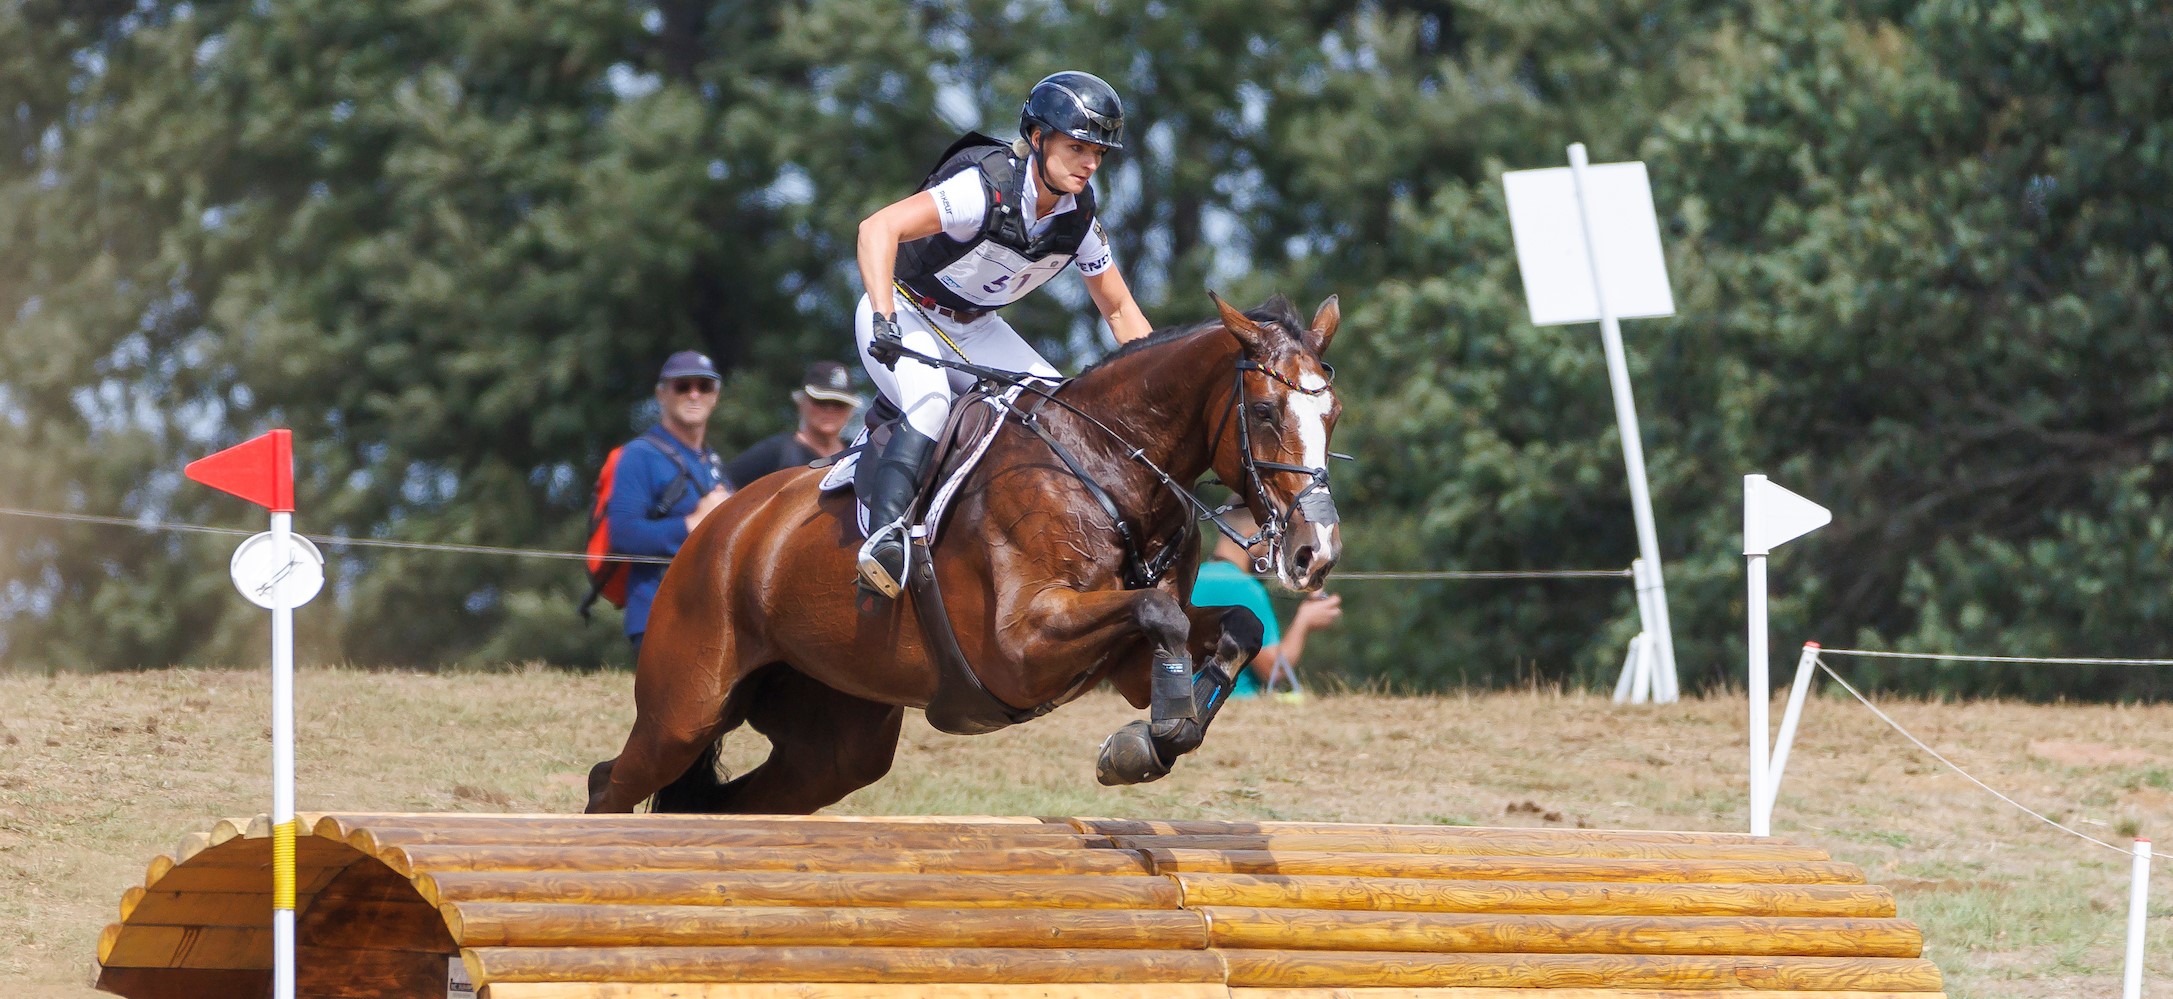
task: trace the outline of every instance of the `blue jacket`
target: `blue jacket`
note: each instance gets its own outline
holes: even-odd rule
[[[693,512],[701,498],[721,483],[720,460],[714,451],[690,449],[658,425],[624,447],[616,467],[612,492],[606,511],[611,548],[617,554],[675,556],[688,534],[684,518]],[[626,635],[644,634],[651,606],[666,565],[635,563],[627,565],[627,601],[623,612]],[[672,448],[692,479],[664,517],[653,519],[648,515],[680,474],[679,466],[660,448]]]

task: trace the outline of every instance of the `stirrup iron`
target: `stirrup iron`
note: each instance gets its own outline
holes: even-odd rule
[[[902,590],[902,580],[909,575],[913,548],[904,519],[900,518],[873,530],[858,552],[857,565],[860,582],[884,597],[895,600]],[[895,534],[901,553],[899,571],[895,578],[876,555],[876,549]]]

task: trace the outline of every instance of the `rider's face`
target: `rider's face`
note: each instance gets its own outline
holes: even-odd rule
[[[1085,189],[1090,179],[1102,163],[1107,147],[1061,135],[1053,135],[1041,144],[1041,150],[1046,159],[1046,175],[1059,194],[1076,194]]]

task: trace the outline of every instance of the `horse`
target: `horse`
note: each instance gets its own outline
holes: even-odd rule
[[[1339,526],[1328,484],[1329,442],[1341,410],[1324,357],[1341,321],[1337,298],[1328,297],[1308,324],[1283,295],[1242,313],[1211,293],[1217,317],[1138,338],[1061,384],[1025,381],[931,546],[915,548],[921,585],[890,600],[855,590],[855,556],[860,543],[852,491],[822,493],[816,468],[774,473],[739,491],[701,522],[668,568],[655,599],[635,675],[636,718],[619,754],[591,769],[587,812],[630,812],[647,800],[654,811],[809,814],[883,778],[892,765],[906,706],[924,708],[937,728],[970,734],[1038,717],[1105,681],[1151,719],[1130,722],[1102,743],[1095,772],[1108,786],[1156,780],[1200,744],[1241,668],[1261,648],[1262,624],[1246,609],[1189,605],[1201,545],[1194,517],[1206,515],[1295,591],[1319,590],[1340,554]],[[716,766],[721,738],[744,723],[770,740],[767,759],[728,781]],[[1192,494],[1209,470],[1252,512],[1260,533],[1242,538]]]

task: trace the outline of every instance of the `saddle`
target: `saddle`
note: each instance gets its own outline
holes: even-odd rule
[[[915,535],[933,543],[947,507],[993,441],[1004,414],[1022,390],[1015,387],[999,392],[978,387],[953,401],[944,431],[937,438],[937,449],[923,471],[907,514]],[[857,478],[873,469],[872,460],[863,468],[860,457],[881,452],[903,415],[889,400],[880,398],[870,409],[863,427],[850,448],[833,463],[819,485],[824,493],[857,485]],[[856,523],[864,539],[872,527],[865,504],[855,503]]]

